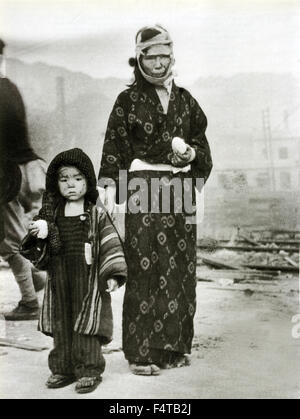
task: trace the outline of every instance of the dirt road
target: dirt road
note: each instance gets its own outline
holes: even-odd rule
[[[165,370],[159,377],[143,377],[131,375],[121,350],[121,308],[124,289],[118,290],[113,297],[113,307],[115,324],[114,341],[105,349],[107,365],[102,382],[95,392],[87,395],[77,395],[74,390],[74,384],[62,389],[54,390],[47,389],[44,384],[49,374],[47,363],[48,350],[35,352],[0,346],[0,399],[13,398],[68,398],[123,399],[168,398],[173,399],[200,398],[300,398],[300,340],[292,337],[292,317],[300,311],[298,295],[298,281],[295,277],[270,283],[266,283],[223,286],[218,282],[210,283],[199,282],[197,287],[198,303],[195,321],[195,336],[191,358],[192,366],[173,370]],[[0,320],[0,334],[23,343],[52,346],[52,339],[44,336],[36,330],[36,322],[6,322]],[[0,311],[11,309],[19,299],[19,293],[10,271],[6,269],[0,269]]]

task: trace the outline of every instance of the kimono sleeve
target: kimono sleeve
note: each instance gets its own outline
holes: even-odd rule
[[[197,102],[193,97],[190,97],[191,120],[190,123],[191,134],[190,145],[194,148],[196,152],[196,156],[194,160],[191,164],[194,178],[201,178],[206,182],[209,176],[212,169],[212,160],[210,148],[206,137],[205,133],[207,126],[207,119],[204,113]]]
[[[100,169],[98,178],[100,179],[98,180],[111,179],[118,185],[119,179],[119,171],[129,169],[129,160],[128,156],[130,148],[128,129],[127,122],[126,97],[123,91],[118,97],[115,103],[112,111],[110,115],[106,131],[104,142]]]
[[[119,237],[114,227],[105,212],[102,212],[98,223],[100,260],[98,276],[101,281],[101,288],[106,285],[105,283],[108,279],[113,278],[117,280],[119,286],[122,286],[126,280],[127,276],[127,268],[123,246]]]

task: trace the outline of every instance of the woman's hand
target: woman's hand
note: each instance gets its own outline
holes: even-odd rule
[[[187,144],[186,151],[183,153],[178,152],[180,151],[174,151],[171,160],[172,165],[176,167],[183,167],[187,165],[192,161],[195,159],[196,155],[194,148],[193,148]]]
[[[117,290],[119,286],[118,287],[118,283],[116,279],[115,279],[112,278],[107,280],[108,288],[107,287],[106,292],[110,293],[115,291]]]

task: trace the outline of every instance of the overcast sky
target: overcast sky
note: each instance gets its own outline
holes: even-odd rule
[[[296,75],[300,74],[300,0],[181,0],[84,0],[61,0],[57,1],[43,0],[0,0],[0,35],[8,44],[5,54],[30,62],[40,61],[56,65],[64,66],[75,71],[82,71],[95,77],[104,77],[111,76],[125,78],[130,77],[131,71],[127,63],[129,57],[134,55],[134,38],[138,29],[146,24],[161,23],[169,30],[173,39],[178,78],[187,83],[201,77],[222,75],[230,76],[240,72],[288,72]]]

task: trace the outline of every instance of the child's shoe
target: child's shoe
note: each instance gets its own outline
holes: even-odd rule
[[[80,378],[79,378],[76,384],[75,389],[76,392],[81,394],[85,393],[89,393],[95,390],[98,386],[101,383],[102,379],[101,377],[82,377]]]
[[[75,377],[76,376],[70,375],[52,374],[48,379],[46,383],[46,386],[49,388],[61,388],[67,386],[71,384],[76,380]]]

